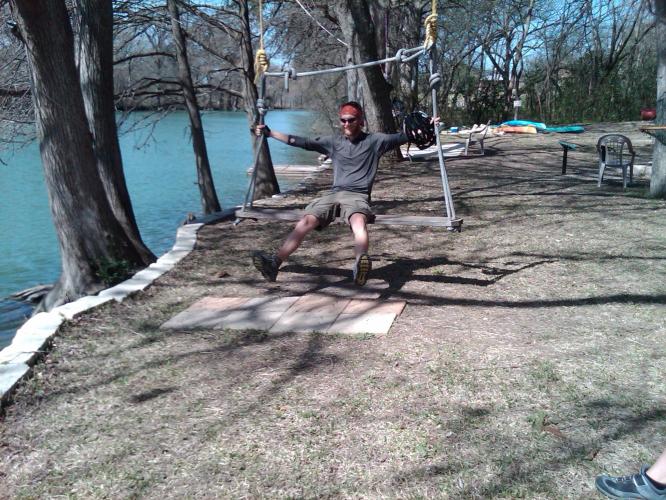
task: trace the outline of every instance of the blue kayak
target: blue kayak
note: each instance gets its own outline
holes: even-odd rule
[[[541,131],[545,130],[548,127],[543,123],[524,120],[511,120],[503,123],[501,125],[514,126],[532,126]]]
[[[581,133],[585,130],[583,126],[570,125],[572,126],[567,126],[547,127],[543,130],[544,132],[567,133]]]

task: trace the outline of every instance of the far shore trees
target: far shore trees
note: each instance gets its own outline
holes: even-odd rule
[[[108,286],[108,280],[128,272],[145,264],[141,254],[114,215],[107,197],[97,166],[93,135],[90,130],[74,56],[74,39],[69,17],[64,0],[10,0],[10,7],[25,46],[30,71],[32,95],[34,101],[36,125],[50,206],[61,254],[62,272],[57,282],[38,308],[48,310],[56,306],[96,292]]]

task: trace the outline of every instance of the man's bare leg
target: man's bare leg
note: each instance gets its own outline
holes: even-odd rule
[[[298,249],[307,234],[318,227],[319,223],[318,219],[314,216],[309,214],[302,217],[280,247],[276,255],[280,263],[284,262],[288,257]]]
[[[355,213],[350,216],[349,223],[354,236],[354,250],[356,259],[353,270],[353,277],[355,284],[361,286],[365,285],[369,273],[371,269],[371,261],[368,255],[369,243],[369,238],[367,230],[367,216],[361,213]]]
[[[369,247],[369,236],[367,230],[367,218],[365,214],[359,213],[355,213],[350,216],[349,223],[354,236],[354,248],[355,256],[357,259],[363,254],[367,254]]]
[[[662,484],[666,484],[666,450],[661,454],[656,461],[646,472],[649,477],[655,481]]]
[[[253,264],[266,280],[270,282],[276,281],[280,266],[300,245],[307,234],[318,226],[319,222],[317,218],[311,215],[305,215],[295,226],[275,255],[271,255],[260,251],[253,252],[252,257]]]
[[[610,498],[624,498],[653,500],[658,499],[666,499],[666,449],[651,467],[643,466],[638,473],[632,475],[618,476],[611,476],[604,474],[597,477],[595,483],[597,488],[601,493]]]

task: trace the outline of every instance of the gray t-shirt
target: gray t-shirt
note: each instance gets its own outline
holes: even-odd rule
[[[383,154],[399,145],[409,142],[407,136],[403,133],[390,134],[378,133],[361,133],[353,142],[342,135],[307,138],[296,136],[289,136],[288,144],[294,146],[328,155],[332,159],[333,171],[334,172],[332,191],[350,191],[370,194],[377,171],[379,159]]]

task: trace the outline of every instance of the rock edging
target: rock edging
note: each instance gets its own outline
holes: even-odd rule
[[[0,351],[0,409],[8,403],[13,392],[21,381],[29,375],[38,357],[42,354],[53,336],[57,333],[62,323],[112,300],[121,302],[127,297],[145,289],[161,276],[170,270],[194,249],[199,229],[205,225],[234,217],[236,207],[203,217],[181,226],[177,230],[175,243],[171,250],[160,257],[156,262],[136,273],[131,278],[112,287],[101,291],[97,295],[87,296],[55,308],[48,312],[39,313],[32,317],[18,329],[10,345]]]

